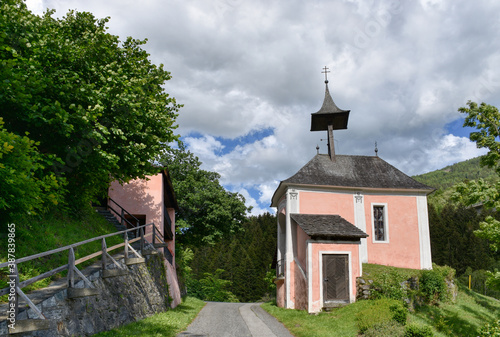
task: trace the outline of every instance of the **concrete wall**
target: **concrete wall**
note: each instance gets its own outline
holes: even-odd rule
[[[64,285],[65,279],[56,282],[52,287],[59,290],[55,292],[50,288],[42,289],[28,295],[50,322],[50,329],[27,333],[22,336],[42,336],[46,337],[65,336],[88,336],[120,326],[167,310],[170,306],[171,302],[167,280],[168,276],[164,264],[164,259],[157,255],[153,255],[147,258],[146,264],[128,266],[129,273],[127,275],[101,279],[99,266],[88,267],[84,272],[99,291],[99,295],[81,298],[69,299]],[[21,312],[18,319],[37,318],[34,312],[30,309]],[[0,319],[0,336],[6,335],[7,331],[6,321]],[[79,281],[74,287],[83,287],[83,281]],[[6,312],[2,306],[2,315]]]

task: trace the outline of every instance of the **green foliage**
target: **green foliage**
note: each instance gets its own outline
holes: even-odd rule
[[[485,324],[485,326],[481,328],[479,333],[479,337],[489,337],[491,336],[496,337],[500,337],[500,320],[497,320],[492,323],[489,323]]]
[[[214,275],[207,273],[204,274],[204,278],[200,279],[200,283],[202,291],[205,295],[205,300],[211,301],[228,302],[238,302],[238,300],[234,294],[227,290],[228,289],[232,281],[222,279],[221,276],[224,271],[223,269],[217,269]]]
[[[434,336],[432,330],[429,326],[425,326],[416,324],[410,324],[406,326],[404,333],[404,337],[430,337]]]
[[[233,234],[240,230],[247,211],[244,198],[240,194],[227,191],[219,182],[220,177],[218,173],[206,171],[201,169],[202,164],[197,157],[185,149],[183,144],[179,143],[180,149],[172,149],[159,159],[162,164],[168,167],[172,178],[172,182],[177,198],[179,209],[176,214],[176,238],[179,243],[194,246],[213,245],[220,240]]]
[[[393,320],[394,314],[390,307],[397,307],[402,304],[398,301],[390,299],[379,299],[377,300],[373,300],[367,308],[356,313],[356,320],[358,328],[360,333],[365,333],[369,329],[377,325],[389,322]]]
[[[455,276],[455,270],[447,266],[442,267],[433,264],[433,270],[417,270],[400,268],[368,264],[363,265],[363,278],[373,280],[370,298],[375,299],[392,299],[420,305],[427,303],[435,304],[439,301],[447,301],[451,299],[451,292],[448,288],[446,281],[451,282]]]
[[[408,298],[407,288],[402,286],[403,282],[405,282],[408,278],[405,272],[401,272],[396,269],[391,269],[386,273],[382,273],[377,277],[373,279],[373,286],[371,294],[371,297],[376,299],[379,298],[387,298],[391,299],[400,300]]]
[[[389,321],[377,324],[367,329],[363,335],[365,337],[400,337],[404,336],[405,331],[405,327],[393,320]]]
[[[400,303],[392,305],[389,308],[392,314],[392,318],[397,322],[402,325],[406,325],[408,317],[408,309],[404,306],[402,302],[398,302]]]
[[[436,303],[441,300],[445,300],[447,292],[447,286],[445,282],[442,274],[435,270],[424,270],[421,275],[419,281],[419,290],[425,301],[429,303]]]
[[[499,272],[497,268],[494,272],[487,271],[488,280],[487,278],[486,283],[486,284],[488,287],[493,289],[497,291],[500,291],[500,270]]]
[[[45,167],[51,165],[54,158],[52,155],[44,155],[39,152],[34,141],[25,136],[22,137],[8,131],[3,127],[4,123],[0,116],[0,210],[3,215],[0,219],[0,228],[8,223],[17,214],[27,215],[34,214],[45,211],[51,207],[60,203],[63,199],[65,180],[50,172],[45,173]]]
[[[28,132],[32,141],[36,142],[38,151],[46,156],[53,163],[46,163],[44,175],[55,174],[66,178],[71,204],[83,205],[104,192],[112,179],[124,181],[158,172],[153,163],[154,159],[168,147],[168,143],[176,139],[173,131],[179,105],[161,87],[171,76],[160,66],[152,64],[146,51],[141,46],[147,42],[128,38],[121,42],[118,37],[107,33],[107,19],[97,20],[91,13],[70,11],[64,18],[53,18],[51,10],[42,16],[33,15],[22,0],[7,0],[0,3],[0,114],[4,119],[6,130],[17,135],[23,135]]]

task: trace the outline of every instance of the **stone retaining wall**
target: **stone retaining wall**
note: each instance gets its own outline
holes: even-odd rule
[[[127,275],[113,277],[102,279],[100,265],[96,264],[88,268],[83,272],[99,291],[99,295],[73,299],[67,299],[67,291],[65,278],[58,281],[47,288],[36,291],[28,296],[50,321],[50,329],[21,334],[23,336],[42,336],[46,337],[65,336],[89,336],[99,332],[104,331],[165,311],[169,308],[171,299],[168,285],[164,258],[160,255],[152,255],[146,257],[146,263],[132,265],[127,267],[129,271]],[[0,309],[0,337],[8,334],[6,316],[7,305],[2,305]],[[37,318],[33,310],[20,310],[19,320]],[[81,288],[85,285],[82,280],[75,284],[75,288]]]

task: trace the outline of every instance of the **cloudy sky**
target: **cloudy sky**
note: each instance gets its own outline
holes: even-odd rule
[[[424,173],[486,153],[468,140],[469,131],[462,128],[463,116],[456,110],[470,100],[500,106],[500,2],[455,0],[385,1],[341,0],[332,1],[193,0],[27,0],[29,8],[37,14],[47,8],[56,9],[56,16],[62,16],[70,9],[92,12],[97,18],[110,17],[109,32],[124,39],[128,36],[149,41],[144,47],[149,52],[154,63],[162,63],[174,78],[164,87],[183,107],[178,118],[179,132],[188,148],[202,160],[205,169],[221,173],[221,182],[227,189],[244,194],[255,215],[269,209],[270,199],[279,182],[291,176],[314,156],[318,144],[322,153],[326,153],[326,132],[310,132],[310,114],[319,110],[323,101],[325,89],[323,67],[329,67],[329,88],[335,102],[340,108],[351,110],[348,130],[335,131],[336,152],[340,154],[374,155],[374,142],[378,144],[379,156],[409,175]]]

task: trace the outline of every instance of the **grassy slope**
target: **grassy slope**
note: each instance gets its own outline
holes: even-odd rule
[[[431,326],[436,336],[475,336],[479,330],[484,324],[500,318],[500,301],[492,298],[480,295],[467,289],[461,289],[455,302],[441,303],[437,306],[423,306],[409,316],[409,323],[414,323]],[[377,306],[379,302],[371,300],[361,300],[347,306],[316,315],[310,315],[305,311],[282,309],[270,303],[266,303],[261,306],[284,324],[289,329],[291,333],[298,337],[329,336],[335,330],[335,336],[357,336],[359,331],[357,325],[356,314],[366,310],[372,306]],[[389,274],[397,268],[399,274],[410,276],[415,274],[415,270],[371,265],[364,265],[364,271],[369,270],[371,279],[376,279],[378,275]]]
[[[33,217],[24,217],[15,220],[15,257],[19,258],[32,255],[81,241],[90,238],[110,233],[116,232],[115,228],[93,210],[89,209],[74,216],[62,215],[56,212],[47,215],[41,219]],[[67,263],[68,255],[67,251],[36,260],[20,263],[19,268],[22,281]],[[97,241],[78,247],[75,251],[76,259],[88,255],[101,249],[101,242]],[[0,239],[0,262],[7,262],[7,237],[3,235]],[[23,289],[27,291],[44,287],[50,283],[51,279],[45,279]],[[7,287],[7,267],[0,271],[0,289]],[[106,240],[108,247],[123,241],[117,236]]]
[[[192,322],[199,312],[204,307],[205,303],[197,298],[187,297],[181,304],[174,309],[161,313],[139,321],[131,323],[122,327],[94,335],[95,337],[127,336],[162,337],[172,337],[185,330],[188,325]]]

